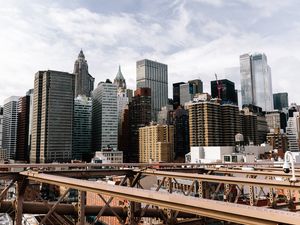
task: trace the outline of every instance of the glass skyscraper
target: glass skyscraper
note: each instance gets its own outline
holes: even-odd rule
[[[146,59],[136,62],[137,80],[137,88],[147,87],[151,89],[151,119],[156,122],[157,118],[157,114],[161,109],[161,107],[166,106],[168,102],[168,68],[166,64],[164,64]]]
[[[241,79],[242,101],[242,105],[248,104],[252,104],[261,107],[265,111],[272,111],[274,107],[273,106],[272,84],[271,73],[271,69],[267,62],[267,58],[265,54],[259,53],[255,53],[253,54],[244,54],[240,56],[240,69]]]

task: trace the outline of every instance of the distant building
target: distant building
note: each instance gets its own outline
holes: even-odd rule
[[[158,117],[157,122],[159,124],[163,124],[172,125],[173,123],[173,115],[174,111],[173,109],[173,105],[167,105],[163,107],[162,108],[158,113]]]
[[[177,83],[173,83],[173,95],[174,109],[175,109],[181,104],[180,101],[180,85],[185,83],[183,82],[179,82]]]
[[[259,145],[266,142],[266,137],[269,130],[265,115],[265,113],[263,112],[261,107],[259,107],[252,105],[244,105],[242,110],[243,114],[242,116],[243,122],[243,126],[242,130],[243,130],[244,139],[245,143],[250,144]]]
[[[92,99],[85,96],[78,96],[74,101],[74,109],[73,126],[72,159],[82,160],[89,162],[92,157],[92,142],[91,144],[92,138]]]
[[[284,112],[277,110],[272,111],[266,112],[265,116],[266,118],[269,130],[273,130],[279,128],[277,129],[281,129],[285,131],[287,124],[286,114]]]
[[[174,112],[173,115],[174,135],[174,150],[175,156],[174,156],[176,161],[184,162],[184,157],[189,151],[189,120],[188,111],[179,106]]]
[[[128,149],[124,150],[124,162],[135,162],[135,163],[139,161],[139,128],[143,127],[147,125],[151,122],[151,92],[150,88],[138,88],[135,92],[134,96],[129,104],[129,140],[126,140],[130,143]]]
[[[117,85],[113,84],[108,80],[105,82],[100,82],[97,88],[93,91],[92,96],[92,141],[93,151],[99,151],[104,148],[110,147],[116,150],[118,145],[118,123],[117,100]]]
[[[247,105],[252,104],[261,107],[263,111],[272,111],[274,107],[273,106],[272,80],[271,75],[271,69],[267,63],[267,58],[265,54],[259,53],[253,54],[244,54],[240,56],[240,68],[241,80],[242,102],[243,105]]]
[[[221,86],[220,87],[220,98],[221,98],[223,103],[229,103],[233,104],[238,105],[238,101],[237,90],[236,91],[234,82],[231,81],[226,79],[221,79],[223,80],[218,80]],[[211,81],[211,94],[212,98],[218,98],[218,92],[217,81]]]
[[[18,103],[19,97],[15,96],[12,96],[4,100],[3,111],[3,129],[2,148],[6,150],[7,154],[8,159],[15,159],[16,150],[17,134],[18,111]]]
[[[180,104],[184,106],[185,104],[186,103],[187,103],[193,100],[193,98],[196,93],[196,88],[194,84],[190,83],[184,83],[186,84],[181,84],[180,87]]]
[[[151,89],[151,121],[157,121],[157,114],[163,106],[167,105],[168,101],[168,65],[146,59],[143,60],[137,61],[136,65],[137,73],[137,88],[147,87]]]
[[[32,135],[30,157],[30,163],[36,163],[67,162],[71,160],[72,156],[72,145],[73,119],[75,84],[75,78],[74,74],[64,72],[48,70],[49,71],[40,71],[35,74],[34,85],[33,111],[32,124]]]
[[[26,96],[21,97],[19,98],[18,107],[18,122],[17,139],[16,156],[16,160],[29,162],[30,141],[30,137],[29,130],[31,126],[30,122],[30,116],[33,113],[29,111],[32,110],[32,107],[33,89],[32,89],[27,92]]]
[[[82,50],[81,50],[76,61],[75,62],[74,66],[75,82],[75,97],[79,96],[80,95],[84,95],[88,97],[90,97],[92,92],[94,88],[94,78],[89,74],[88,69],[88,65]]]
[[[197,93],[203,93],[203,82],[199,79],[196,79],[188,81],[188,83],[193,85],[194,89],[194,92]]]
[[[289,106],[288,97],[288,93],[277,93],[273,94],[273,97],[274,109],[281,110],[284,108],[287,108]]]
[[[139,129],[139,163],[160,162],[172,162],[174,157],[174,127],[171,125],[152,125],[140,128]]]
[[[276,149],[285,151],[288,150],[288,141],[287,137],[285,133],[281,133],[279,128],[275,129],[269,133],[267,135],[267,142],[271,147],[272,145],[272,149]]]

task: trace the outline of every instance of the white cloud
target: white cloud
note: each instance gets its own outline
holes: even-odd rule
[[[295,22],[286,25],[284,32],[274,32],[270,34],[262,31],[269,29],[265,22],[259,23],[262,17],[267,17],[274,21],[273,27],[279,19],[273,16],[282,7],[289,9],[290,3],[273,2],[247,1],[196,0],[192,1],[165,1],[154,4],[149,12],[141,3],[141,11],[137,13],[113,11],[99,13],[80,2],[78,7],[67,8],[57,3],[34,1],[29,3],[25,1],[6,1],[0,9],[0,48],[2,53],[0,57],[1,76],[0,91],[0,103],[7,97],[11,95],[24,95],[27,90],[33,87],[33,76],[38,70],[51,69],[72,72],[74,62],[80,49],[83,49],[89,64],[90,73],[96,78],[96,82],[109,78],[113,79],[117,71],[117,66],[121,64],[123,73],[130,88],[135,88],[135,61],[144,58],[149,58],[169,64],[169,79],[170,97],[172,82],[185,81],[195,78],[201,78],[205,83],[206,91],[209,91],[209,81],[214,79],[214,72],[218,73],[220,78],[230,76],[236,79],[238,70],[232,69],[233,75],[228,74],[228,69],[224,73],[224,68],[239,67],[239,55],[246,52],[258,51],[267,53],[269,63],[272,68],[274,91],[288,91],[292,101],[300,102],[300,93],[296,93],[297,85],[300,57],[299,58],[300,45],[297,39],[300,34],[299,24]],[[243,17],[249,18],[258,11],[260,16],[256,17],[255,26]],[[249,15],[243,15],[233,7],[244,7]],[[230,15],[227,14],[229,9],[234,9]],[[288,17],[288,13],[279,16]]]

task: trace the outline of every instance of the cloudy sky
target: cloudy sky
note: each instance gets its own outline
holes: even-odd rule
[[[172,93],[171,89],[172,83],[197,78],[203,79],[205,92],[210,90],[209,80],[214,79],[214,72],[218,73],[220,79],[227,78],[233,80],[240,88],[239,71],[239,55],[249,52],[265,52],[268,58],[268,62],[272,69],[273,92],[288,92],[290,102],[300,103],[300,92],[298,88],[300,81],[300,1],[294,0],[185,0],[81,0],[68,1],[62,0],[9,0],[1,1],[0,12],[0,69],[0,105],[4,99],[12,95],[24,95],[29,88],[33,88],[33,81],[34,75],[37,71],[51,69],[72,72],[75,60],[82,47],[89,65],[89,71],[96,79],[96,83],[108,78],[113,80],[120,64],[129,88],[135,89],[135,64],[137,60],[147,58],[168,64],[169,74],[169,97]]]

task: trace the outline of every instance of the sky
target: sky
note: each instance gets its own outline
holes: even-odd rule
[[[219,79],[226,78],[235,82],[237,88],[240,88],[239,67],[239,56],[244,53],[263,52],[267,55],[268,63],[272,70],[273,93],[280,92],[289,92],[289,102],[300,103],[300,91],[297,90],[300,83],[300,13],[300,1],[292,0],[185,0],[77,0],[71,1],[59,0],[9,0],[1,1],[0,12],[0,69],[0,106],[9,96],[24,96],[29,88],[33,88],[34,82],[34,74],[40,70],[58,70],[72,73],[75,61],[81,48],[84,53],[88,62],[90,74],[95,77],[95,85],[107,79],[113,80],[120,64],[129,89],[135,89],[136,69],[136,61],[146,58],[168,64],[169,80],[169,97],[172,97],[172,83],[199,78],[204,82],[204,91],[210,92],[210,81],[215,79],[214,74],[218,74]]]

